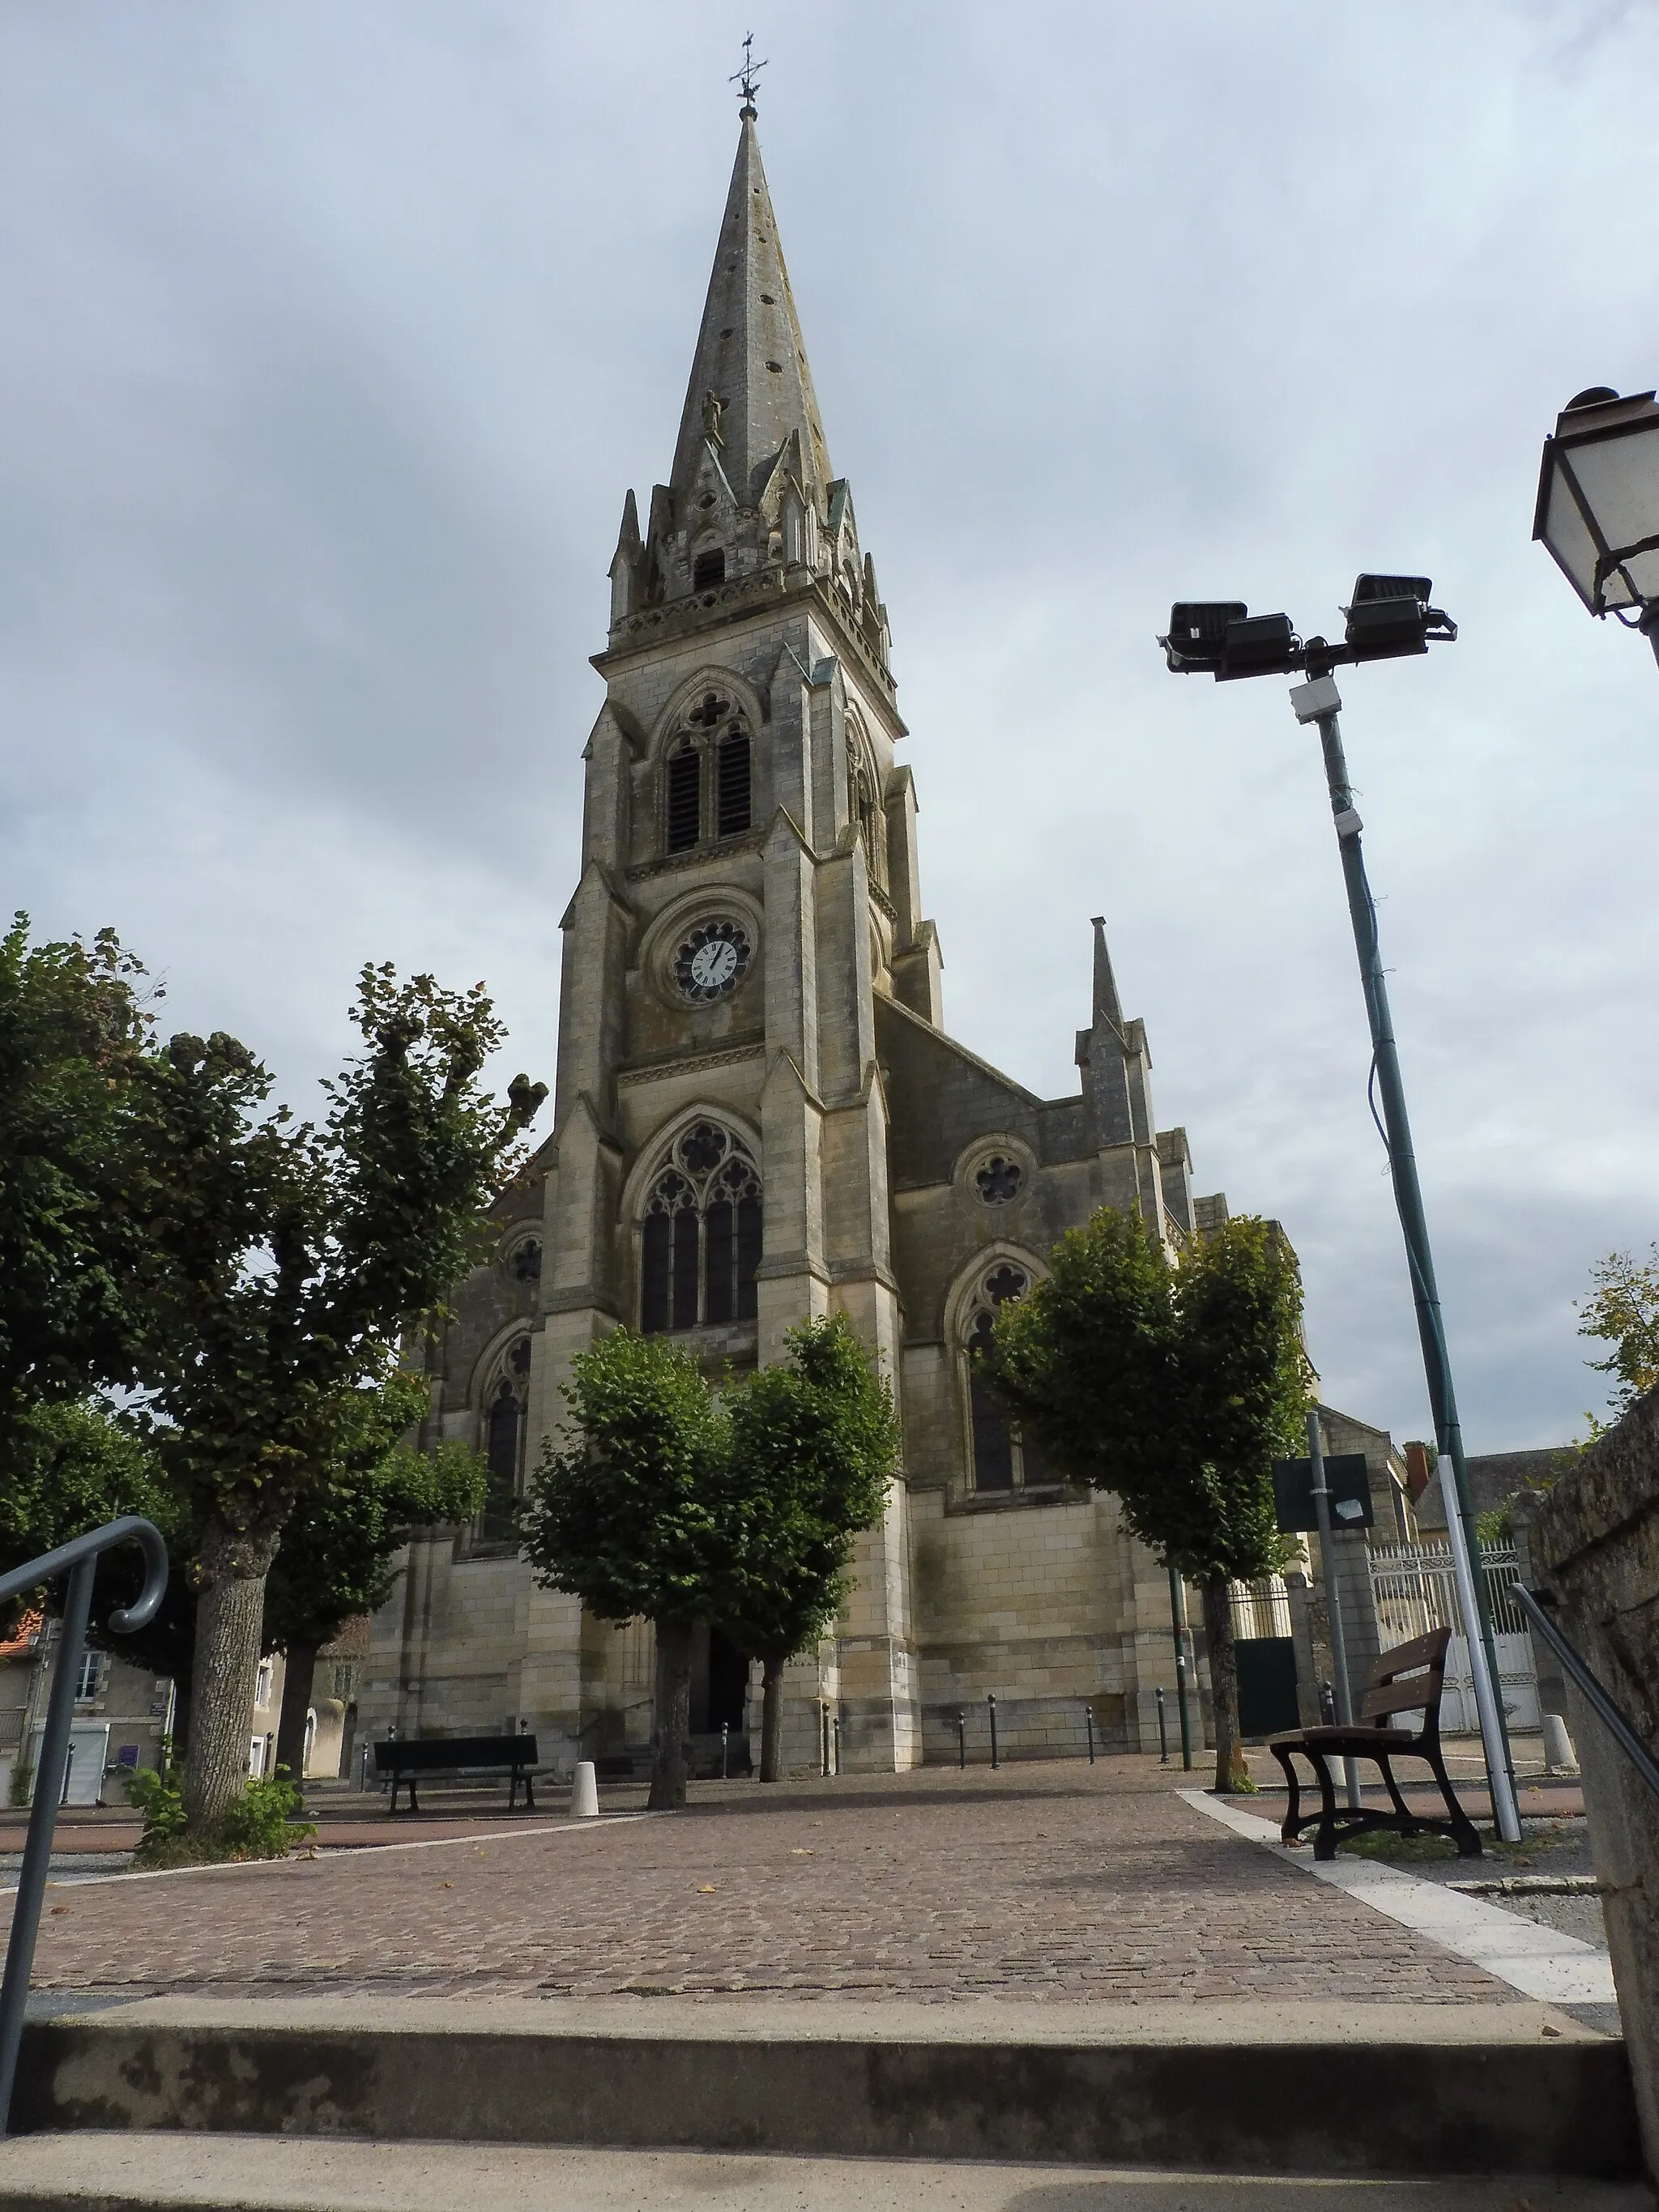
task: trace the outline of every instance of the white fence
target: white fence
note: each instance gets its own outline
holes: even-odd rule
[[[1282,1575],[1252,1583],[1232,1583],[1230,1593],[1235,1636],[1241,1640],[1291,1637],[1292,1632],[1288,1590]]]
[[[1476,1732],[1479,1726],[1465,1627],[1458,1601],[1450,1550],[1443,1546],[1372,1547],[1369,1557],[1381,1646],[1384,1650],[1444,1626],[1455,1631],[1448,1653],[1441,1725],[1447,1733]],[[1524,1615],[1511,1592],[1520,1576],[1517,1555],[1512,1548],[1483,1547],[1483,1571],[1486,1596],[1492,1611],[1500,1693],[1510,1728],[1535,1730],[1540,1720],[1533,1651]]]

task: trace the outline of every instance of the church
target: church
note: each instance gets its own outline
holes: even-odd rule
[[[832,1635],[785,1675],[785,1771],[892,1770],[983,1753],[990,1706],[1004,1756],[1156,1745],[1158,1688],[1175,1689],[1169,1579],[1121,1527],[1115,1501],[1061,1483],[988,1399],[969,1358],[998,1306],[1039,1279],[1056,1238],[1103,1205],[1139,1208],[1172,1248],[1226,1217],[1223,1198],[1195,1196],[1185,1131],[1156,1126],[1145,1026],[1124,1015],[1099,919],[1073,1095],[1042,1099],[950,1036],[943,1011],[941,948],[921,895],[916,794],[890,660],[889,621],[848,482],[832,465],[760,155],[752,102],[747,104],[670,472],[641,513],[629,491],[612,563],[604,702],[586,744],[580,875],[565,914],[553,1132],[490,1214],[490,1250],[458,1289],[427,1357],[434,1397],[427,1436],[463,1439],[488,1458],[492,1503],[474,1527],[422,1534],[369,1638],[359,1725],[405,1735],[534,1730],[544,1762],[622,1761],[648,1743],[653,1656],[649,1624],[611,1626],[535,1580],[512,1544],[508,1503],[532,1476],[575,1357],[617,1325],[672,1334],[713,1374],[775,1360],[803,1317],[845,1313],[890,1382],[903,1421],[904,1462],[881,1525],[860,1540],[855,1589]],[[694,1671],[693,1730],[738,1745],[759,1705],[746,1655],[704,1637]]]

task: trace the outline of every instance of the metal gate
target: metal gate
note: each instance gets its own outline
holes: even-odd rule
[[[1299,1723],[1296,1667],[1288,1591],[1282,1576],[1252,1583],[1234,1583],[1231,1589],[1238,1687],[1240,1735],[1246,1740],[1267,1737],[1296,1729]]]
[[[1455,1631],[1448,1653],[1441,1724],[1445,1733],[1478,1733],[1479,1724],[1465,1626],[1458,1602],[1451,1553],[1447,1546],[1372,1547],[1369,1559],[1381,1644],[1385,1650],[1443,1626]],[[1519,1579],[1519,1561],[1514,1548],[1482,1547],[1482,1567],[1487,1601],[1492,1611],[1499,1690],[1509,1727],[1528,1731],[1540,1726],[1534,1658],[1525,1619],[1511,1592]]]

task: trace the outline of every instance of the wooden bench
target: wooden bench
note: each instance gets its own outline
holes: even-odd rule
[[[1357,1725],[1311,1728],[1271,1741],[1268,1747],[1284,1771],[1288,1783],[1288,1806],[1280,1836],[1286,1844],[1296,1842],[1303,1829],[1317,1823],[1315,1858],[1331,1860],[1341,1838],[1371,1829],[1390,1828],[1407,1836],[1424,1831],[1450,1836],[1462,1856],[1481,1856],[1480,1835],[1455,1796],[1439,1743],[1439,1715],[1450,1628],[1443,1628],[1382,1653],[1374,1668]],[[1347,1758],[1370,1759],[1380,1767],[1393,1809],[1337,1807],[1331,1764]],[[1417,1758],[1430,1766],[1448,1810],[1446,1819],[1415,1814],[1407,1806],[1392,1770],[1393,1759]],[[1295,1756],[1300,1753],[1313,1769],[1321,1792],[1320,1811],[1302,1815]],[[1416,1731],[1389,1724],[1395,1716],[1420,1711],[1423,1723]]]
[[[514,1809],[520,1780],[525,1789],[525,1810],[535,1812],[532,1773],[538,1762],[535,1736],[522,1734],[487,1736],[411,1739],[392,1738],[374,1742],[375,1771],[380,1778],[391,1778],[390,1814],[395,1814],[399,1786],[407,1784],[410,1812],[419,1814],[416,1777],[441,1772],[507,1771],[510,1777],[508,1809]]]

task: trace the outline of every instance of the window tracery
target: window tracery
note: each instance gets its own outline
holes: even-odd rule
[[[514,1536],[513,1510],[520,1486],[527,1426],[527,1401],[532,1350],[528,1335],[517,1338],[505,1352],[486,1390],[483,1422],[483,1443],[486,1468],[486,1499],[476,1529],[480,1542],[508,1543]]]
[[[970,1460],[970,1485],[975,1493],[998,1494],[1052,1486],[1054,1481],[1036,1436],[1006,1419],[985,1376],[993,1350],[995,1313],[1002,1305],[1025,1294],[1030,1285],[1027,1272],[1006,1261],[989,1271],[969,1308],[964,1329]]]
[[[686,710],[682,727],[671,740],[665,757],[663,810],[665,851],[672,854],[695,850],[699,845],[748,832],[752,822],[752,746],[743,716],[729,699],[710,689]]]
[[[848,787],[849,811],[864,844],[871,878],[879,890],[886,891],[888,881],[885,815],[880,799],[875,771],[866,739],[848,729]]]
[[[734,1133],[711,1119],[700,1119],[682,1130],[672,1146],[670,1159],[651,1184],[642,1207],[641,1237],[641,1327],[643,1334],[672,1332],[754,1318],[757,1312],[756,1271],[761,1255],[763,1216],[761,1176],[747,1146]]]

